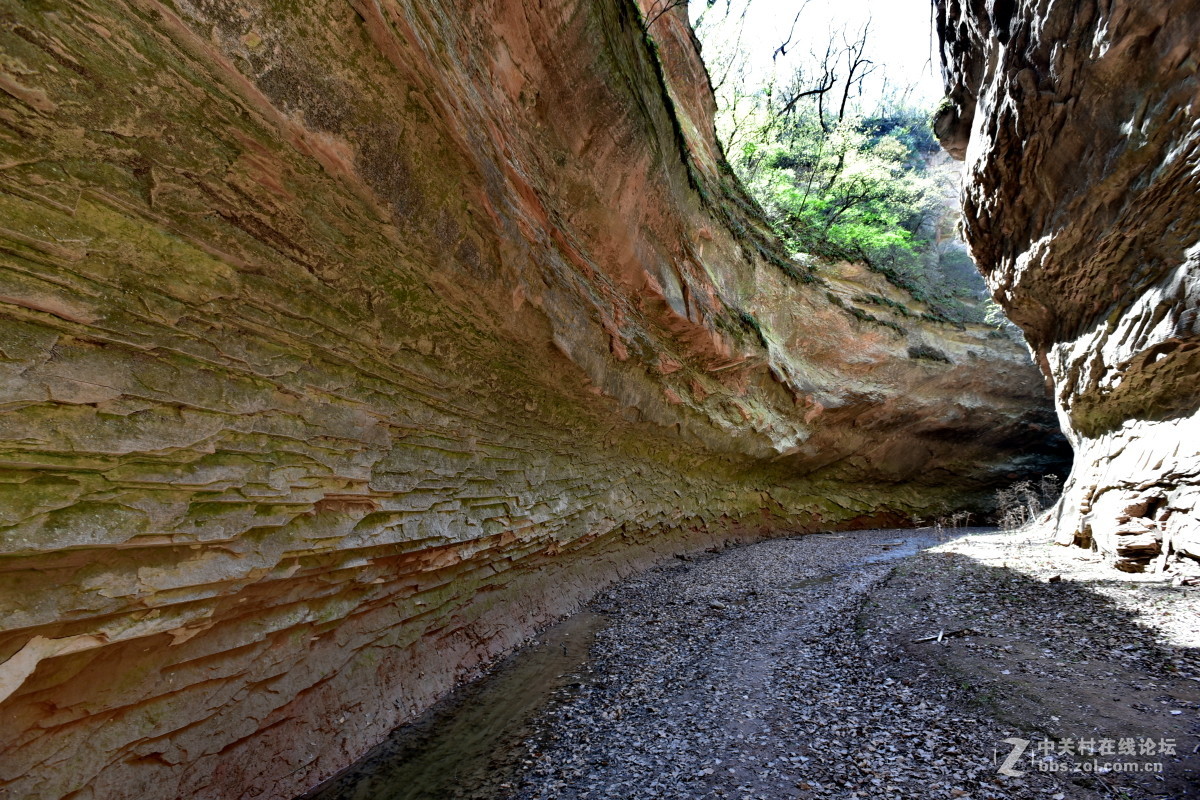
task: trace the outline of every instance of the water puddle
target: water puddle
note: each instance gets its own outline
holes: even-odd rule
[[[878,543],[881,549],[879,553],[864,556],[859,560],[859,564],[870,564],[884,562],[912,556],[920,551],[940,544],[942,539],[933,534],[918,533],[898,540]]]
[[[606,616],[583,611],[546,630],[536,641],[510,656],[485,678],[458,689],[411,724],[398,729],[357,763],[304,796],[302,800],[447,800],[451,798],[486,797],[501,793],[501,785],[514,770],[512,760],[518,756],[522,741],[533,733],[529,724],[555,693],[580,679],[573,674],[585,663],[596,632],[605,627]]]
[[[787,589],[801,589],[832,582],[836,576],[834,573],[802,579],[787,585]]]

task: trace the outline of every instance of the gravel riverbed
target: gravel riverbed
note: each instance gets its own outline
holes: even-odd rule
[[[1012,663],[1035,659],[1006,643],[1030,638],[1028,628],[1045,602],[1087,603],[1091,589],[1037,576],[1039,551],[1002,536],[1004,565],[987,563],[995,532],[953,531],[954,543],[928,529],[808,535],[683,557],[600,594],[586,610],[607,620],[594,634],[586,661],[562,677],[553,693],[521,723],[521,736],[489,753],[485,780],[461,766],[442,767],[462,776],[429,795],[376,779],[366,794],[343,779],[343,792],[321,798],[517,798],[524,800],[691,798],[801,799],[812,798],[1135,798],[1196,796],[1195,754],[1200,667],[1191,648],[1153,649],[1153,629],[1069,618],[1059,613],[1052,629],[1037,630],[1039,654],[1099,630],[1111,637],[1111,665],[1100,652],[1085,660],[1059,656],[1013,674]],[[1037,747],[1039,740],[1096,736],[1092,706],[1072,701],[1072,686],[1080,680],[1110,696],[1131,692],[1128,682],[1147,683],[1160,693],[1149,717],[1137,708],[1105,712],[1115,740],[1133,722],[1150,720],[1137,733],[1172,739],[1174,754],[1124,760],[1162,763],[1167,776],[1115,774],[1098,760]],[[1194,591],[1182,586],[1169,627],[1185,634],[1197,611]],[[1030,742],[1007,776],[998,770],[1014,748],[1007,738]],[[1144,659],[1133,664],[1125,643],[1132,642]]]
[[[593,676],[567,701],[547,713],[541,735],[530,744],[532,761],[513,795],[524,799],[621,798],[1027,797],[1055,795],[1059,783],[1043,776],[1010,780],[997,775],[992,754],[1014,732],[957,711],[947,702],[953,687],[929,675],[916,680],[891,678],[879,664],[890,659],[884,643],[864,637],[859,620],[862,603],[895,566],[894,556],[937,543],[911,531],[878,531],[765,542],[655,570],[601,596],[592,607],[613,617],[613,624],[596,636],[590,667]]]

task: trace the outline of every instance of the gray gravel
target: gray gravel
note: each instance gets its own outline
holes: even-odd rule
[[[807,798],[1022,798],[1196,798],[1193,716],[1200,711],[1195,643],[1200,597],[1184,589],[1117,581],[1086,556],[1018,535],[963,529],[947,532],[948,544],[929,529],[809,535],[683,557],[602,593],[585,611],[553,627],[480,680],[459,690],[413,725],[400,729],[367,757],[310,795],[321,800],[530,800],[746,798],[803,800]],[[1149,732],[1176,737],[1181,748],[1164,777],[1041,772],[1043,766],[1080,766],[1072,757],[1029,749],[1014,778],[997,773],[1012,737],[1041,742],[1096,733],[1123,736]],[[939,628],[953,637],[935,642]]]
[[[1096,796],[1047,774],[1008,778],[996,774],[995,752],[1008,753],[1002,739],[1019,733],[953,709],[953,687],[928,676],[889,678],[886,667],[896,656],[883,641],[860,629],[860,613],[869,593],[893,569],[895,557],[935,543],[931,534],[899,530],[813,536],[764,542],[655,569],[600,596],[590,608],[611,616],[612,624],[597,634],[590,663],[574,685],[544,711],[525,747],[522,770],[498,795],[525,800],[591,798],[1028,798]]]

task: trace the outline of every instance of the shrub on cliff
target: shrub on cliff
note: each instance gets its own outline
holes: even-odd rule
[[[766,127],[732,156],[736,170],[776,224],[779,234],[797,250],[835,258],[892,261],[917,258],[918,233],[933,211],[931,200],[936,191],[922,170],[912,168],[911,152],[902,140],[890,134],[881,135],[858,118],[842,119],[823,130],[816,119],[797,115]]]
[[[984,286],[962,249],[947,245],[957,215],[953,198],[954,168],[929,149],[933,146],[927,118],[922,110],[900,107],[880,109],[870,116],[847,113],[842,119],[822,121],[818,109],[794,110],[782,115],[773,114],[766,97],[753,136],[746,136],[727,154],[739,177],[762,206],[780,236],[794,252],[815,254],[827,258],[863,262],[921,301],[928,302],[939,316],[957,322],[982,320],[982,310],[975,306]]]
[[[748,56],[740,39],[707,38],[704,51],[718,99],[717,129],[732,168],[768,216],[778,235],[794,253],[811,253],[828,259],[861,261],[927,305],[938,320],[982,322],[984,286],[963,248],[956,243],[958,168],[942,153],[931,128],[932,109],[900,99],[872,99],[869,109],[862,99],[864,79],[881,71],[868,57],[868,27],[854,36],[832,37],[824,52],[802,61],[784,77],[758,74],[747,66]]]

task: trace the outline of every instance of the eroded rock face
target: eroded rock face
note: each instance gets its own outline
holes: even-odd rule
[[[0,793],[23,798],[290,797],[335,772],[453,685],[607,582],[674,552],[775,533],[906,521],[981,502],[997,483],[1048,469],[1062,459],[1041,381],[1021,347],[982,328],[959,329],[919,316],[923,309],[872,274],[848,265],[824,267],[821,285],[788,260],[724,168],[712,132],[713,99],[681,11],[659,19],[650,46],[637,7],[623,0],[477,3],[100,0],[9,4],[0,13],[0,525]]]
[[[1200,191],[1200,81],[1197,77],[1200,3],[1169,0],[1062,3],[935,0],[949,99],[937,126],[945,144],[965,156],[969,175],[965,195],[966,228],[976,259],[1008,315],[1023,329],[1052,385],[1060,417],[1074,444],[1076,461],[1057,520],[1062,542],[1095,543],[1125,569],[1138,570],[1176,550],[1200,558],[1200,389]]]

